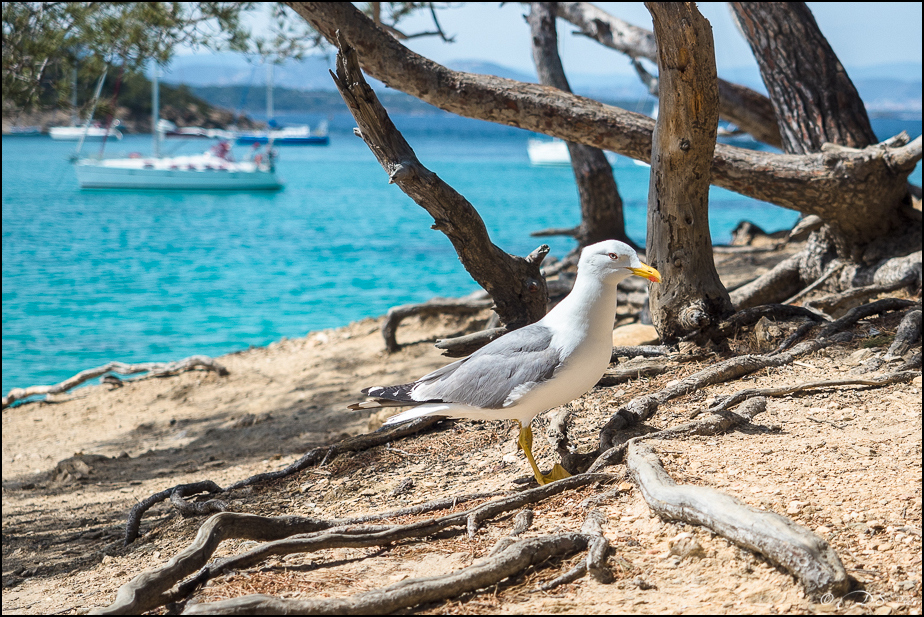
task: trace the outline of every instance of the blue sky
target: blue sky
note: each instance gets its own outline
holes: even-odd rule
[[[852,2],[842,3],[808,2],[822,31],[845,66],[853,67],[895,62],[922,62],[922,2]],[[522,17],[528,8],[519,3],[467,3],[461,7],[440,11],[441,23],[447,33],[456,37],[455,43],[447,44],[434,37],[405,41],[408,47],[438,62],[444,63],[453,60],[480,60],[493,62],[528,72],[533,72],[528,29]],[[560,53],[568,73],[633,74],[626,56],[606,50],[596,43],[569,33],[573,28],[559,19]],[[756,65],[750,50],[733,23],[726,2],[700,2],[697,6],[712,25],[716,43],[717,64],[719,71]],[[640,27],[652,28],[650,15],[641,2],[600,2],[595,5],[610,13]],[[406,22],[405,30],[409,32],[433,29],[428,14],[422,14]]]

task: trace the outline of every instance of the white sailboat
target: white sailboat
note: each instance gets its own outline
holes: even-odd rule
[[[72,112],[71,125],[49,127],[49,135],[53,140],[64,141],[104,140],[109,138],[121,140],[124,135],[117,129],[118,119],[110,127],[104,127],[97,123],[92,123],[92,118],[105,76],[105,74],[101,77],[97,86],[93,107],[85,123],[81,126],[77,124],[77,69],[73,68],[73,84],[71,94],[71,104]]]
[[[134,156],[106,159],[80,158],[75,161],[75,170],[81,188],[92,189],[211,190],[233,191],[248,190],[277,190],[282,188],[283,184],[276,174],[274,153],[271,142],[263,154],[253,150],[249,161],[234,161],[229,142],[219,142],[206,153],[187,156],[160,157],[160,143],[164,128],[159,119],[159,95],[158,72],[155,66],[152,88],[153,153],[152,157]]]

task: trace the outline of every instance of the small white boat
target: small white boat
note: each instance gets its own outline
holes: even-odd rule
[[[557,138],[550,140],[530,138],[527,147],[529,159],[532,165],[554,166],[563,165],[570,165],[571,161],[566,142]]]
[[[58,126],[49,128],[49,134],[52,139],[60,141],[98,140],[111,139],[121,140],[123,136],[121,132],[116,128],[112,127],[108,128],[100,126]]]
[[[252,160],[238,162],[230,158],[230,146],[225,142],[221,142],[205,154],[169,157],[153,157],[131,156],[127,158],[99,159],[84,158],[75,162],[75,169],[80,187],[89,189],[205,190],[278,190],[283,186],[276,174],[271,152],[264,158],[259,153]]]

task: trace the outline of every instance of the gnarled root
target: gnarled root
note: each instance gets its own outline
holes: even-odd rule
[[[655,453],[645,443],[629,443],[626,465],[647,503],[662,518],[704,526],[738,545],[761,554],[773,563],[792,573],[813,597],[828,593],[838,596],[848,592],[850,584],[847,573],[838,556],[825,540],[787,518],[772,512],[755,509],[735,498],[710,488],[675,484],[665,471]]]

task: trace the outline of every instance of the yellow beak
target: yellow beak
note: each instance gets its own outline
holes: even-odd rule
[[[628,268],[632,273],[637,276],[648,279],[650,281],[660,283],[662,279],[660,273],[655,269],[647,265],[643,264],[640,268]]]

